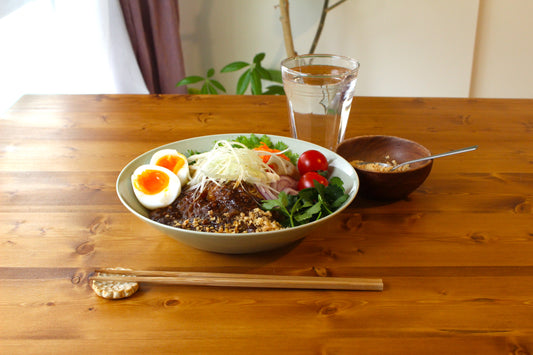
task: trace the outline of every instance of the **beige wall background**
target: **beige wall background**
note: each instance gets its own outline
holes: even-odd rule
[[[533,20],[533,0],[394,0],[349,0],[329,12],[316,53],[335,53],[357,58],[362,63],[356,94],[362,96],[395,96],[501,98],[533,98]],[[181,31],[187,75],[203,75],[210,67],[218,71],[228,63],[241,60],[250,62],[256,53],[265,52],[264,67],[278,68],[281,60],[286,56],[279,16],[278,0],[180,0]],[[290,0],[291,22],[296,51],[302,54],[309,51],[318,23],[323,0]],[[224,84],[230,94],[234,93],[238,74],[216,74],[216,78]]]

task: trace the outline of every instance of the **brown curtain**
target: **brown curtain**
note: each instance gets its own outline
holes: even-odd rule
[[[179,17],[178,0],[120,0],[120,3],[129,35],[136,57],[149,92],[153,94],[186,94],[186,87],[176,87],[176,83],[182,79],[185,75],[179,28]]]

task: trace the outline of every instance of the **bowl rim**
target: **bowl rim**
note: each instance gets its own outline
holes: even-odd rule
[[[116,192],[120,201],[133,215],[154,227],[173,233],[190,233],[194,235],[215,239],[219,239],[224,238],[228,239],[243,238],[242,236],[258,238],[266,238],[285,233],[289,230],[296,233],[299,230],[304,230],[318,225],[336,216],[351,204],[355,198],[360,188],[360,182],[357,173],[354,174],[353,185],[348,193],[349,197],[340,208],[331,214],[318,220],[302,225],[294,227],[290,227],[272,231],[243,233],[219,233],[198,231],[179,228],[167,225],[154,221],[138,212],[127,202],[120,192],[119,185],[125,178],[131,188],[131,181],[130,176],[125,177],[130,167],[137,163],[143,156],[151,154],[158,150],[180,143],[185,143],[189,141],[219,137],[249,135],[253,134],[260,137],[264,134],[272,139],[281,140],[299,141],[309,145],[309,149],[320,149],[325,150],[334,155],[335,159],[342,161],[351,166],[347,160],[334,151],[328,149],[306,141],[299,140],[294,138],[265,133],[248,133],[226,133],[193,137],[168,143],[154,148],[139,155],[132,159],[123,167],[118,176],[115,185]]]
[[[336,152],[337,152],[339,147],[345,143],[358,140],[364,138],[377,138],[384,137],[411,143],[416,145],[424,149],[430,157],[431,152],[428,148],[421,144],[413,140],[397,136],[391,135],[360,135],[362,136],[349,137],[342,141],[337,147]],[[389,175],[402,175],[410,172],[414,172],[426,168],[433,163],[433,159],[422,162],[416,168],[411,168],[407,170],[403,171],[398,171],[394,172],[388,171],[381,171],[383,172],[374,171],[352,166],[357,172],[361,171],[368,174],[373,174],[378,175],[382,174]]]

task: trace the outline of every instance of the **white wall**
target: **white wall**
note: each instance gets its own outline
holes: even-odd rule
[[[530,68],[533,57],[533,23],[529,17],[533,12],[533,0],[502,1],[498,0],[349,0],[329,13],[319,45],[316,52],[341,54],[358,58],[361,63],[357,94],[368,96],[434,96],[457,97],[512,97],[533,98],[533,72]],[[227,63],[239,60],[250,61],[257,52],[266,52],[265,66],[277,68],[281,60],[286,56],[279,16],[278,0],[180,0],[181,29],[187,75],[203,74],[212,66],[218,71]],[[291,21],[296,51],[303,54],[309,50],[317,25],[323,0],[290,0]],[[229,93],[235,93],[236,74],[217,74],[217,78],[225,84]]]
[[[491,0],[481,1],[476,50],[476,56],[474,62],[471,96],[476,97],[494,97],[511,98],[516,97],[533,98],[533,0],[515,0],[511,1]]]

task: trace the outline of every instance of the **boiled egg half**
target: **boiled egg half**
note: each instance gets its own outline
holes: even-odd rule
[[[154,153],[150,161],[150,164],[159,166],[164,167],[168,169],[176,174],[181,182],[182,186],[186,184],[188,180],[189,176],[189,167],[187,158],[182,154],[178,152],[174,149],[163,149]]]
[[[132,184],[134,192],[139,202],[147,209],[154,209],[170,205],[177,197],[181,192],[181,184],[179,179],[176,174],[164,167],[148,164],[138,167],[131,176]]]

